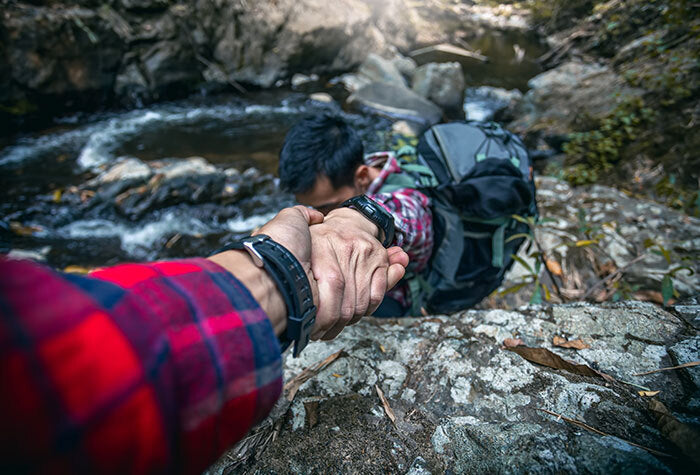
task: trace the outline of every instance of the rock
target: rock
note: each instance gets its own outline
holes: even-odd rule
[[[330,94],[326,93],[320,92],[318,93],[314,93],[309,96],[309,99],[318,102],[329,104],[333,103],[334,101],[333,97]]]
[[[317,82],[319,80],[319,76],[315,74],[308,76],[303,74],[297,73],[292,76],[291,80],[291,84],[293,88],[298,88],[306,84]]]
[[[519,104],[515,106],[512,115],[517,118],[508,126],[513,130],[524,135],[562,136],[572,132],[576,118],[587,117],[591,120],[597,120],[606,116],[619,104],[629,98],[641,95],[643,91],[628,87],[625,81],[608,67],[571,61],[539,75],[529,81],[530,89]]]
[[[391,61],[395,68],[403,75],[404,79],[411,80],[417,68],[417,63],[411,58],[407,57],[397,54]]]
[[[404,136],[409,136],[417,137],[420,135],[421,131],[420,127],[417,127],[416,124],[408,121],[401,120],[392,124],[391,128],[392,132]]]
[[[371,84],[371,80],[365,76],[352,73],[347,73],[331,80],[331,84],[342,84],[344,88],[348,91],[353,93],[357,91],[366,85]]]
[[[426,128],[439,122],[442,116],[442,112],[439,107],[405,87],[391,85],[384,83],[375,82],[362,87],[348,98],[348,102],[392,118],[406,120],[420,124]]]
[[[88,183],[91,186],[99,186],[118,181],[137,181],[144,182],[150,178],[153,174],[152,168],[140,160],[135,158],[126,158],[110,168]]]
[[[413,91],[419,95],[428,99],[440,106],[446,109],[453,109],[461,107],[465,85],[464,74],[461,65],[456,62],[450,62],[448,63],[429,63],[417,68],[413,77]]]
[[[247,473],[510,473],[514,470],[531,473],[578,472],[603,473],[630,470],[672,473],[671,459],[653,455],[624,441],[676,454],[670,443],[664,439],[635,387],[535,365],[502,347],[503,339],[517,335],[530,347],[544,347],[568,360],[598,368],[616,378],[663,390],[658,398],[693,425],[700,420],[685,404],[693,389],[685,387],[684,379],[693,368],[638,377],[632,375],[673,364],[672,349],[689,341],[686,328],[676,317],[650,304],[631,302],[599,306],[585,304],[523,308],[516,311],[474,311],[423,319],[379,320],[368,318],[347,329],[334,341],[310,344],[298,359],[287,357],[284,364],[286,379],[343,348],[344,354],[314,378],[302,385],[291,406],[284,399],[279,413],[262,425],[270,432],[275,421],[281,421],[281,430],[262,454],[238,466]],[[550,343],[555,334],[583,338],[592,348],[578,351],[556,348]],[[546,413],[542,409],[584,422],[612,436],[593,434]],[[381,387],[395,415],[396,427],[388,420],[373,385]],[[226,455],[209,472],[220,473],[233,460]]]
[[[463,107],[466,119],[471,120],[486,121],[493,120],[496,115],[501,111],[514,104],[522,98],[522,94],[518,89],[508,90],[501,88],[486,86],[468,88],[465,92],[465,98]]]
[[[538,177],[536,181],[539,215],[554,221],[538,226],[538,240],[544,249],[549,249],[548,258],[556,262],[563,269],[560,286],[572,290],[571,298],[581,298],[584,292],[602,279],[594,268],[609,269],[608,273],[618,269],[626,269],[619,285],[620,292],[645,291],[660,292],[663,277],[668,270],[684,262],[698,262],[697,251],[700,247],[700,220],[650,201],[630,197],[616,189],[597,185],[573,188],[567,183],[551,177]],[[675,289],[683,296],[700,295],[700,282],[695,275],[679,272],[673,278]],[[502,288],[507,288],[521,281],[529,272],[517,263],[507,275]],[[647,251],[644,244],[648,239],[673,251],[670,266],[662,256]],[[507,301],[512,305],[519,305],[528,301],[533,289],[528,286]],[[587,227],[595,239],[595,245],[576,246],[576,242],[589,240],[581,231],[582,226]],[[535,264],[523,246],[518,255],[531,265]],[[687,310],[689,323],[693,322],[691,316],[696,309],[689,303]],[[503,306],[502,302],[496,300],[488,302],[489,306]],[[644,258],[631,265],[632,261],[643,254]],[[596,291],[591,298],[603,295]],[[591,262],[592,258],[596,263],[595,268]],[[542,277],[547,279],[543,270]]]
[[[144,72],[155,92],[174,87],[182,87],[186,88],[201,81],[202,77],[192,50],[176,41],[161,41],[145,51],[141,58]]]
[[[370,53],[360,67],[358,73],[365,76],[374,82],[382,82],[398,86],[407,86],[406,81],[394,62],[383,58],[374,53]]]

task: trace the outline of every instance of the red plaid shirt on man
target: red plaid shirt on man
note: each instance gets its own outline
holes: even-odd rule
[[[391,152],[378,152],[365,157],[365,164],[374,167],[382,167],[380,174],[369,186],[366,195],[384,207],[394,218],[396,230],[395,245],[400,247],[409,255],[410,263],[406,272],[419,272],[426,268],[432,254],[434,239],[429,197],[414,188],[403,188],[391,193],[384,193],[378,192],[391,174],[402,172],[395,154]],[[407,283],[402,281],[386,295],[400,302],[404,309],[409,309],[411,302]]]
[[[231,274],[205,258],[146,264],[129,264],[98,270],[89,277],[58,273],[36,263],[0,258],[0,473],[202,473],[222,452],[246,434],[252,426],[266,416],[281,393],[282,377],[280,348],[269,319],[245,287]]]

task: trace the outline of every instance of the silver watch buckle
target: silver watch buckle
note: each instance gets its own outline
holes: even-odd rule
[[[261,254],[255,249],[255,245],[270,239],[268,236],[259,235],[257,236],[253,236],[243,241],[243,246],[252,258],[253,262],[258,268],[264,268],[263,258]]]

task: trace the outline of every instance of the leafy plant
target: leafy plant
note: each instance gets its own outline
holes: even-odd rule
[[[661,292],[663,299],[663,304],[667,305],[671,298],[677,298],[680,296],[674,285],[674,279],[677,274],[684,271],[690,276],[694,275],[694,270],[690,267],[686,265],[680,265],[674,262],[674,254],[659,243],[651,239],[647,239],[644,243],[645,247],[653,254],[663,257],[668,267],[662,278],[661,287]]]

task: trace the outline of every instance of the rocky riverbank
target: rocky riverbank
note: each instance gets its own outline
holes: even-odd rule
[[[697,440],[691,432],[699,427],[700,370],[699,366],[638,376],[642,373],[698,360],[698,305],[693,303],[689,321],[686,307],[664,311],[651,304],[628,303],[603,306],[577,305],[466,312],[451,316],[387,321],[367,319],[348,329],[332,342],[311,344],[299,359],[286,358],[287,393],[274,415],[212,468],[208,473],[406,473],[410,474],[491,472],[502,473],[546,473],[562,471],[588,473],[632,472],[649,473],[691,472],[697,460]],[[556,369],[532,361],[535,355],[549,353],[589,368],[586,376],[580,366]],[[578,350],[554,345],[557,338],[582,343]],[[661,412],[664,406],[673,412],[676,421],[670,425]],[[303,368],[316,368],[300,377]]]

